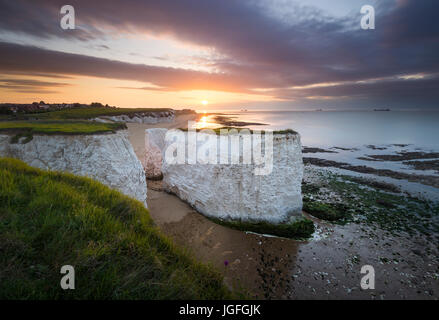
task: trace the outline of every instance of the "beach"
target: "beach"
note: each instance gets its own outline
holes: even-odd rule
[[[303,213],[313,220],[316,226],[316,231],[311,239],[300,241],[234,230],[217,224],[202,215],[174,195],[164,192],[160,181],[148,181],[148,207],[152,218],[163,232],[201,261],[212,264],[223,273],[225,282],[229,288],[247,290],[253,298],[273,299],[433,299],[439,290],[438,249],[434,244],[438,234],[433,230],[423,230],[427,235],[417,231],[422,221],[404,219],[407,228],[398,229],[399,220],[386,220],[379,202],[370,204],[371,199],[393,197],[386,201],[401,201],[408,197],[397,190],[385,190],[386,184],[372,184],[364,180],[350,181],[343,171],[335,172],[333,168],[305,164],[304,186],[322,186],[318,192],[308,192],[308,188],[303,189],[304,196],[332,201],[337,199],[348,207],[351,197],[355,198],[352,204],[354,208],[364,206],[366,213],[355,215],[344,223],[331,223]],[[154,125],[138,124],[128,124],[130,139],[137,154],[140,158],[144,151],[144,130],[151,127],[184,128],[189,116],[178,116],[175,122]],[[376,273],[376,290],[366,291],[360,289],[361,265],[374,265]],[[368,209],[378,207],[377,211]],[[353,208],[345,207],[348,212]],[[342,183],[345,189],[339,188]],[[366,188],[367,192],[360,191]]]
[[[174,122],[163,122],[155,124],[133,123],[127,123],[129,138],[132,145],[137,156],[142,160],[145,150],[145,130],[149,128],[166,128],[168,129],[187,128],[188,121],[195,121],[197,118],[197,116],[193,114],[183,114],[179,115],[176,115]]]

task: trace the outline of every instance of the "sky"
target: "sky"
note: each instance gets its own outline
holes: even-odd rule
[[[217,110],[224,109],[303,110],[325,109],[356,110],[383,108],[402,110],[439,109],[439,13],[439,2],[435,0],[204,0],[143,0],[69,1],[75,10],[75,30],[65,30],[60,27],[61,8],[67,2],[59,0],[0,0],[0,102],[29,103],[42,100],[50,103],[73,102],[87,103],[96,102],[123,107],[163,107]],[[375,8],[375,29],[363,30],[360,23],[363,15],[359,12],[364,4]]]

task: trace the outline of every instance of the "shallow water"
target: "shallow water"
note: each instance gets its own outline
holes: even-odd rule
[[[221,112],[221,115],[229,117],[234,121],[238,121],[265,124],[244,126],[241,128],[281,130],[290,128],[300,133],[303,146],[323,149],[331,152],[304,153],[304,157],[318,158],[351,164],[357,166],[364,166],[376,169],[385,169],[408,174],[422,175],[439,177],[439,170],[425,168],[421,170],[409,165],[403,161],[390,161],[382,160],[376,161],[364,160],[370,155],[394,155],[407,152],[439,152],[439,112],[433,111],[425,112],[403,111],[377,112],[348,112],[344,111],[322,112],[271,111],[236,111],[232,112]],[[214,128],[224,126],[215,122],[215,114],[207,114],[197,123],[197,127]],[[423,161],[426,159],[416,159],[416,161]],[[437,157],[429,160],[439,160]]]
[[[434,299],[439,291],[439,277],[437,265],[437,247],[433,241],[419,237],[396,237],[382,230],[359,224],[335,225],[313,218],[317,229],[313,237],[306,241],[298,241],[274,237],[269,237],[233,230],[214,223],[194,210],[175,196],[163,192],[159,181],[148,181],[148,206],[151,216],[160,229],[178,244],[184,247],[202,262],[210,263],[223,273],[226,284],[230,287],[242,286],[250,291],[252,297],[270,299],[415,299]],[[373,150],[364,145],[374,143],[364,140],[356,150],[330,149],[338,153],[321,153],[322,156],[338,157],[338,160],[349,159],[355,160],[358,154],[379,154],[382,150]],[[364,264],[370,264],[376,268],[377,276],[376,290],[364,291],[360,289],[360,267]],[[354,147],[356,146],[332,143],[327,145],[315,145],[308,143],[307,146],[320,146],[326,149],[338,146]],[[137,141],[136,153],[142,158],[144,142]],[[398,152],[410,146],[389,146],[387,151]],[[307,170],[320,172],[320,168],[312,168],[307,165]],[[318,176],[308,172],[307,176]],[[409,148],[417,149],[416,145]],[[301,131],[296,126],[292,128]]]

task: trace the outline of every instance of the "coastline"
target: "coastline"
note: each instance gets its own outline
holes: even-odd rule
[[[213,264],[223,274],[225,284],[231,289],[244,288],[250,291],[250,296],[259,299],[314,299],[318,298],[341,299],[432,299],[439,290],[438,273],[434,266],[438,258],[437,250],[428,239],[420,234],[415,237],[401,231],[396,234],[376,226],[375,222],[367,223],[360,222],[332,223],[305,214],[313,220],[316,226],[316,231],[311,239],[301,241],[268,236],[234,230],[217,224],[200,214],[176,196],[163,191],[160,181],[148,181],[148,205],[151,216],[160,229],[178,244],[186,248],[201,262]],[[144,151],[144,130],[148,128],[184,128],[184,122],[188,120],[187,116],[180,117],[173,123],[165,123],[152,125],[140,124],[128,124],[130,139],[138,156],[142,156]],[[373,264],[379,273],[380,284],[376,291],[370,292],[361,290],[359,286],[359,270],[362,264]],[[330,169],[307,164],[305,168],[304,182],[326,185],[334,176]],[[379,184],[371,184],[368,188],[384,196]],[[327,194],[332,197],[334,190],[328,189]],[[363,182],[357,181],[358,188],[363,188]]]

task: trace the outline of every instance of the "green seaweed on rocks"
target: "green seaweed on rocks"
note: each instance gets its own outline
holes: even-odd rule
[[[411,197],[405,194],[394,192],[399,190],[380,183],[372,183],[368,181],[364,181],[356,177],[325,172],[320,175],[319,182],[304,183],[302,187],[304,207],[305,211],[319,218],[339,224],[355,223],[378,227],[396,236],[404,232],[411,236],[419,234],[439,240],[439,203],[434,201]]]
[[[330,221],[336,221],[346,217],[347,213],[346,208],[339,204],[335,205],[330,203],[325,203],[317,201],[313,201],[308,198],[304,198],[303,205],[303,210],[308,213],[317,218]]]
[[[256,233],[260,234],[264,234],[294,239],[303,239],[308,238],[314,233],[315,229],[314,224],[311,220],[304,218],[291,222],[277,224],[265,222],[255,222],[232,220],[226,220],[215,218],[210,217],[209,219],[216,223],[226,227],[242,231],[247,231]]]

